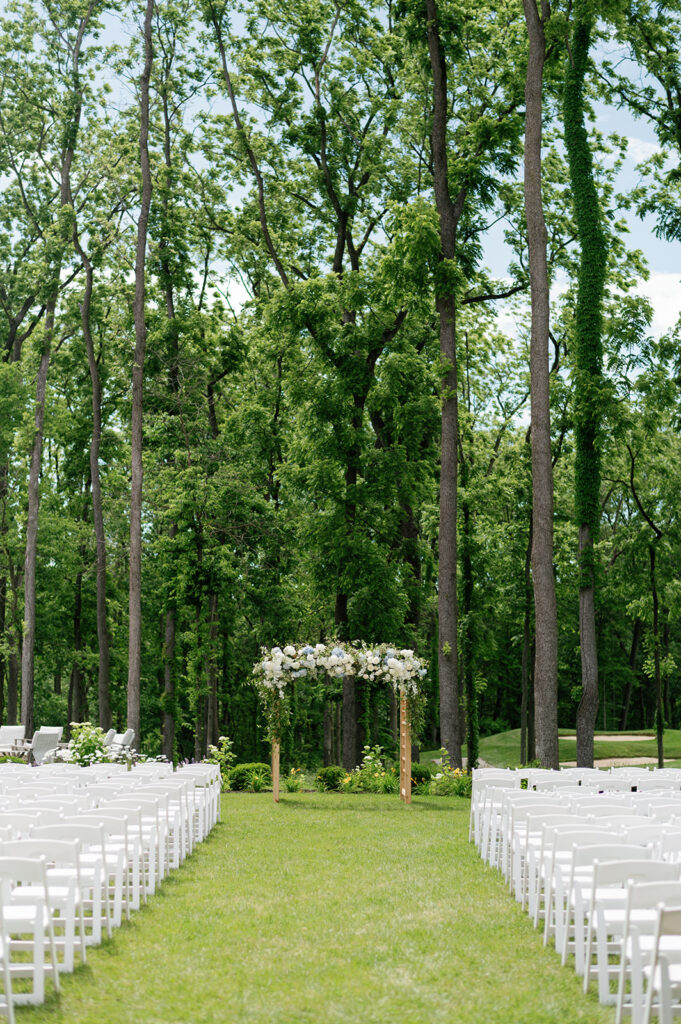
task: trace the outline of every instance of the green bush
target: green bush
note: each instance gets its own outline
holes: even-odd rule
[[[271,769],[269,765],[255,762],[257,763],[246,763],[237,765],[229,771],[229,782],[232,790],[244,790],[252,788],[254,776],[268,785],[271,785]]]
[[[218,746],[210,744],[208,750],[208,756],[205,761],[219,766],[221,773],[222,791],[229,789],[229,775],[232,764],[236,757],[232,749],[233,743],[228,736],[219,736]]]
[[[470,797],[472,790],[472,776],[464,770],[456,769],[443,773],[439,773],[434,776],[431,783],[430,791],[433,795]]]
[[[429,764],[412,763],[411,770],[411,775],[412,785],[417,786],[430,782],[432,773]]]
[[[347,774],[345,769],[338,765],[329,765],[320,769],[316,778],[319,788],[325,790],[332,790],[336,791],[342,789],[342,783]]]

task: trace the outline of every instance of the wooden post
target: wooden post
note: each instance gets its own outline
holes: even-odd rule
[[[408,716],[407,699],[403,692],[400,699],[400,799],[407,804],[411,803],[411,732]]]
[[[280,765],[280,744],[279,740],[272,740],[272,772],[273,792],[274,802],[279,803],[279,787]]]

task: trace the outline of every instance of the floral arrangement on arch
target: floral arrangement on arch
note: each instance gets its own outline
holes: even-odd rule
[[[391,685],[396,696],[406,696],[411,720],[414,725],[421,716],[423,697],[420,683],[427,673],[426,663],[411,650],[384,645],[374,646],[356,642],[345,644],[336,641],[325,644],[261,648],[261,658],[254,667],[253,674],[267,720],[270,737],[278,740],[290,717],[290,710],[288,702],[290,684],[300,678],[316,678],[321,672],[332,678],[353,675],[371,682],[382,681]]]

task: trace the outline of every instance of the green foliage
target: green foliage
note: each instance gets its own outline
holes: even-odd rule
[[[294,767],[290,769],[289,773],[284,776],[283,781],[286,791],[290,793],[299,792],[302,788],[304,781],[303,769]]]
[[[236,758],[236,754],[233,750],[233,743],[228,736],[220,736],[217,746],[210,743],[208,750],[208,755],[205,760],[220,767],[223,791],[229,788],[230,780],[230,770]]]
[[[341,789],[343,780],[346,777],[347,773],[343,767],[338,765],[329,765],[323,767],[317,772],[316,779],[317,786],[321,791],[332,790],[336,791]]]
[[[265,785],[271,785],[272,781],[271,774],[271,766],[261,762],[237,764],[229,770],[229,785],[232,790],[239,791],[254,788],[254,778],[259,788],[258,791]]]
[[[430,781],[432,774],[431,768],[428,764],[412,763],[411,772],[412,785],[418,786]]]
[[[388,761],[384,755],[383,748],[379,745],[370,746],[365,745],[361,764],[350,773],[345,773],[342,782],[342,787],[345,792],[388,793],[397,793],[399,786],[399,772],[396,766]]]

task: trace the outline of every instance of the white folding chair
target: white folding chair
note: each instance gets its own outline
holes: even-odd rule
[[[6,1016],[9,1024],[14,1024],[14,1006],[10,968],[9,938],[6,929],[3,912],[2,888],[0,885],[0,968],[2,975],[3,991],[0,997],[0,1012]]]
[[[667,905],[660,903],[657,909],[657,917],[650,960],[648,965],[644,965],[643,972],[647,982],[645,1003],[643,1017],[643,1024],[650,1024],[655,999],[657,995],[659,1003],[656,1013],[660,1024],[672,1024],[674,1009],[679,1007],[681,996],[681,905]]]
[[[44,859],[17,858],[0,856],[0,890],[2,894],[2,910],[5,932],[9,937],[10,977],[26,979],[32,986],[26,991],[18,992],[12,983],[13,1000],[15,1004],[41,1004],[45,997],[45,975],[50,974],[56,993],[60,990],[59,975],[51,905]],[[22,959],[14,960],[14,952],[19,953]],[[22,887],[26,894],[24,899],[21,893]]]
[[[681,896],[680,870],[678,866],[654,860],[617,861],[597,862],[594,868],[593,883],[588,914],[584,958],[584,992],[588,991],[594,968],[598,978],[599,1002],[615,1004],[617,996],[610,993],[610,979],[619,976],[620,965],[610,965],[610,957],[617,955],[620,963],[626,923],[630,920],[631,906],[627,913],[630,885],[635,889],[652,884],[676,885]],[[597,962],[592,965],[593,953]]]
[[[49,900],[52,913],[52,927],[54,932],[57,954],[62,953],[62,959],[58,961],[59,969],[71,973],[75,967],[76,937],[78,933],[81,962],[86,963],[86,951],[83,900],[79,868],[79,845],[77,839],[55,840],[51,838],[33,838],[13,841],[3,845],[3,853],[9,857],[43,859],[45,863]],[[23,886],[14,894],[23,900],[34,895],[30,887]]]

